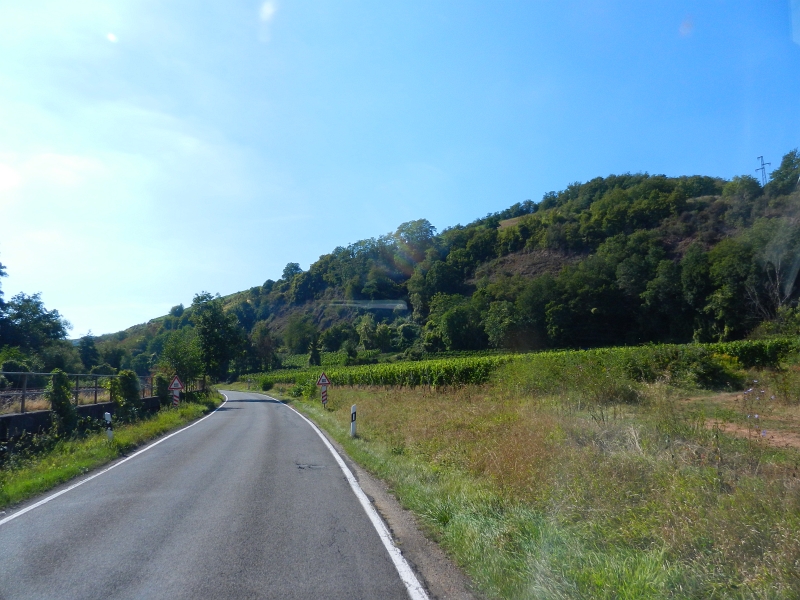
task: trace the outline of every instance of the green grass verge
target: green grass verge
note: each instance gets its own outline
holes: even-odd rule
[[[138,422],[115,427],[113,442],[109,442],[105,433],[93,434],[81,439],[59,441],[53,449],[26,459],[16,468],[0,470],[0,508],[5,508],[42,493],[101,466],[168,432],[177,429],[210,412],[222,403],[222,399],[216,395],[202,402],[183,403],[178,409],[163,409],[151,417]]]

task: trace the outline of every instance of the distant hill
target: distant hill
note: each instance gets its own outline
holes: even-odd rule
[[[749,175],[727,180],[702,176],[672,177],[644,174],[610,175],[546,194],[540,202],[522,202],[463,226],[457,225],[439,232],[425,219],[401,224],[393,233],[335,248],[304,271],[295,263],[289,263],[280,278],[222,298],[225,306],[247,333],[268,331],[288,352],[304,352],[315,339],[322,350],[335,351],[347,346],[409,354],[499,347],[520,350],[644,343],[728,340],[766,332],[793,322],[798,290],[796,280],[800,265],[800,234],[797,227],[800,156],[795,150],[787,154],[765,187]],[[100,351],[115,362],[145,372],[158,356],[170,331],[192,326],[192,307],[175,306],[170,314],[95,340]]]

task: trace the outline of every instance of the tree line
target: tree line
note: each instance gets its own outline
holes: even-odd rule
[[[181,357],[192,357],[184,368],[215,377],[278,367],[287,354],[307,354],[312,362],[319,360],[319,353],[340,351],[353,363],[367,351],[391,352],[411,359],[430,352],[488,349],[525,350],[590,347],[651,342],[725,341],[799,329],[797,311],[800,234],[797,225],[800,157],[796,149],[785,155],[765,186],[749,174],[727,180],[703,176],[670,177],[643,173],[600,177],[545,194],[540,202],[524,201],[463,226],[459,224],[439,232],[425,219],[404,223],[391,233],[334,249],[304,270],[296,263],[288,263],[280,278],[221,299],[202,292],[189,307],[176,306],[165,316],[116,334],[81,340],[78,351],[85,368],[132,368],[143,374]],[[35,295],[8,302],[5,314],[21,314],[23,300],[36,303]],[[58,328],[45,336],[51,344],[64,339]],[[519,266],[532,263],[546,265],[532,274]],[[22,336],[7,345],[5,336],[1,344],[23,348]],[[49,319],[61,319],[54,310]]]

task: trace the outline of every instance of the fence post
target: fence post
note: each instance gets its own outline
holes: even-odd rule
[[[75,406],[78,406],[79,402],[79,378],[77,374],[75,377],[75,389],[74,393],[75,397]]]
[[[25,401],[26,397],[27,379],[27,374],[23,374],[23,378],[22,391],[20,411],[21,413],[25,413]]]
[[[94,378],[94,404],[98,404],[98,378],[96,375]]]

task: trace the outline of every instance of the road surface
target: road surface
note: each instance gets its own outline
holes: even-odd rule
[[[383,542],[330,451],[314,429],[288,407],[259,395],[226,391],[230,400],[211,416],[78,487],[0,525],[0,599],[33,598],[167,598],[394,599],[410,597]],[[0,516],[7,519],[24,507]]]

